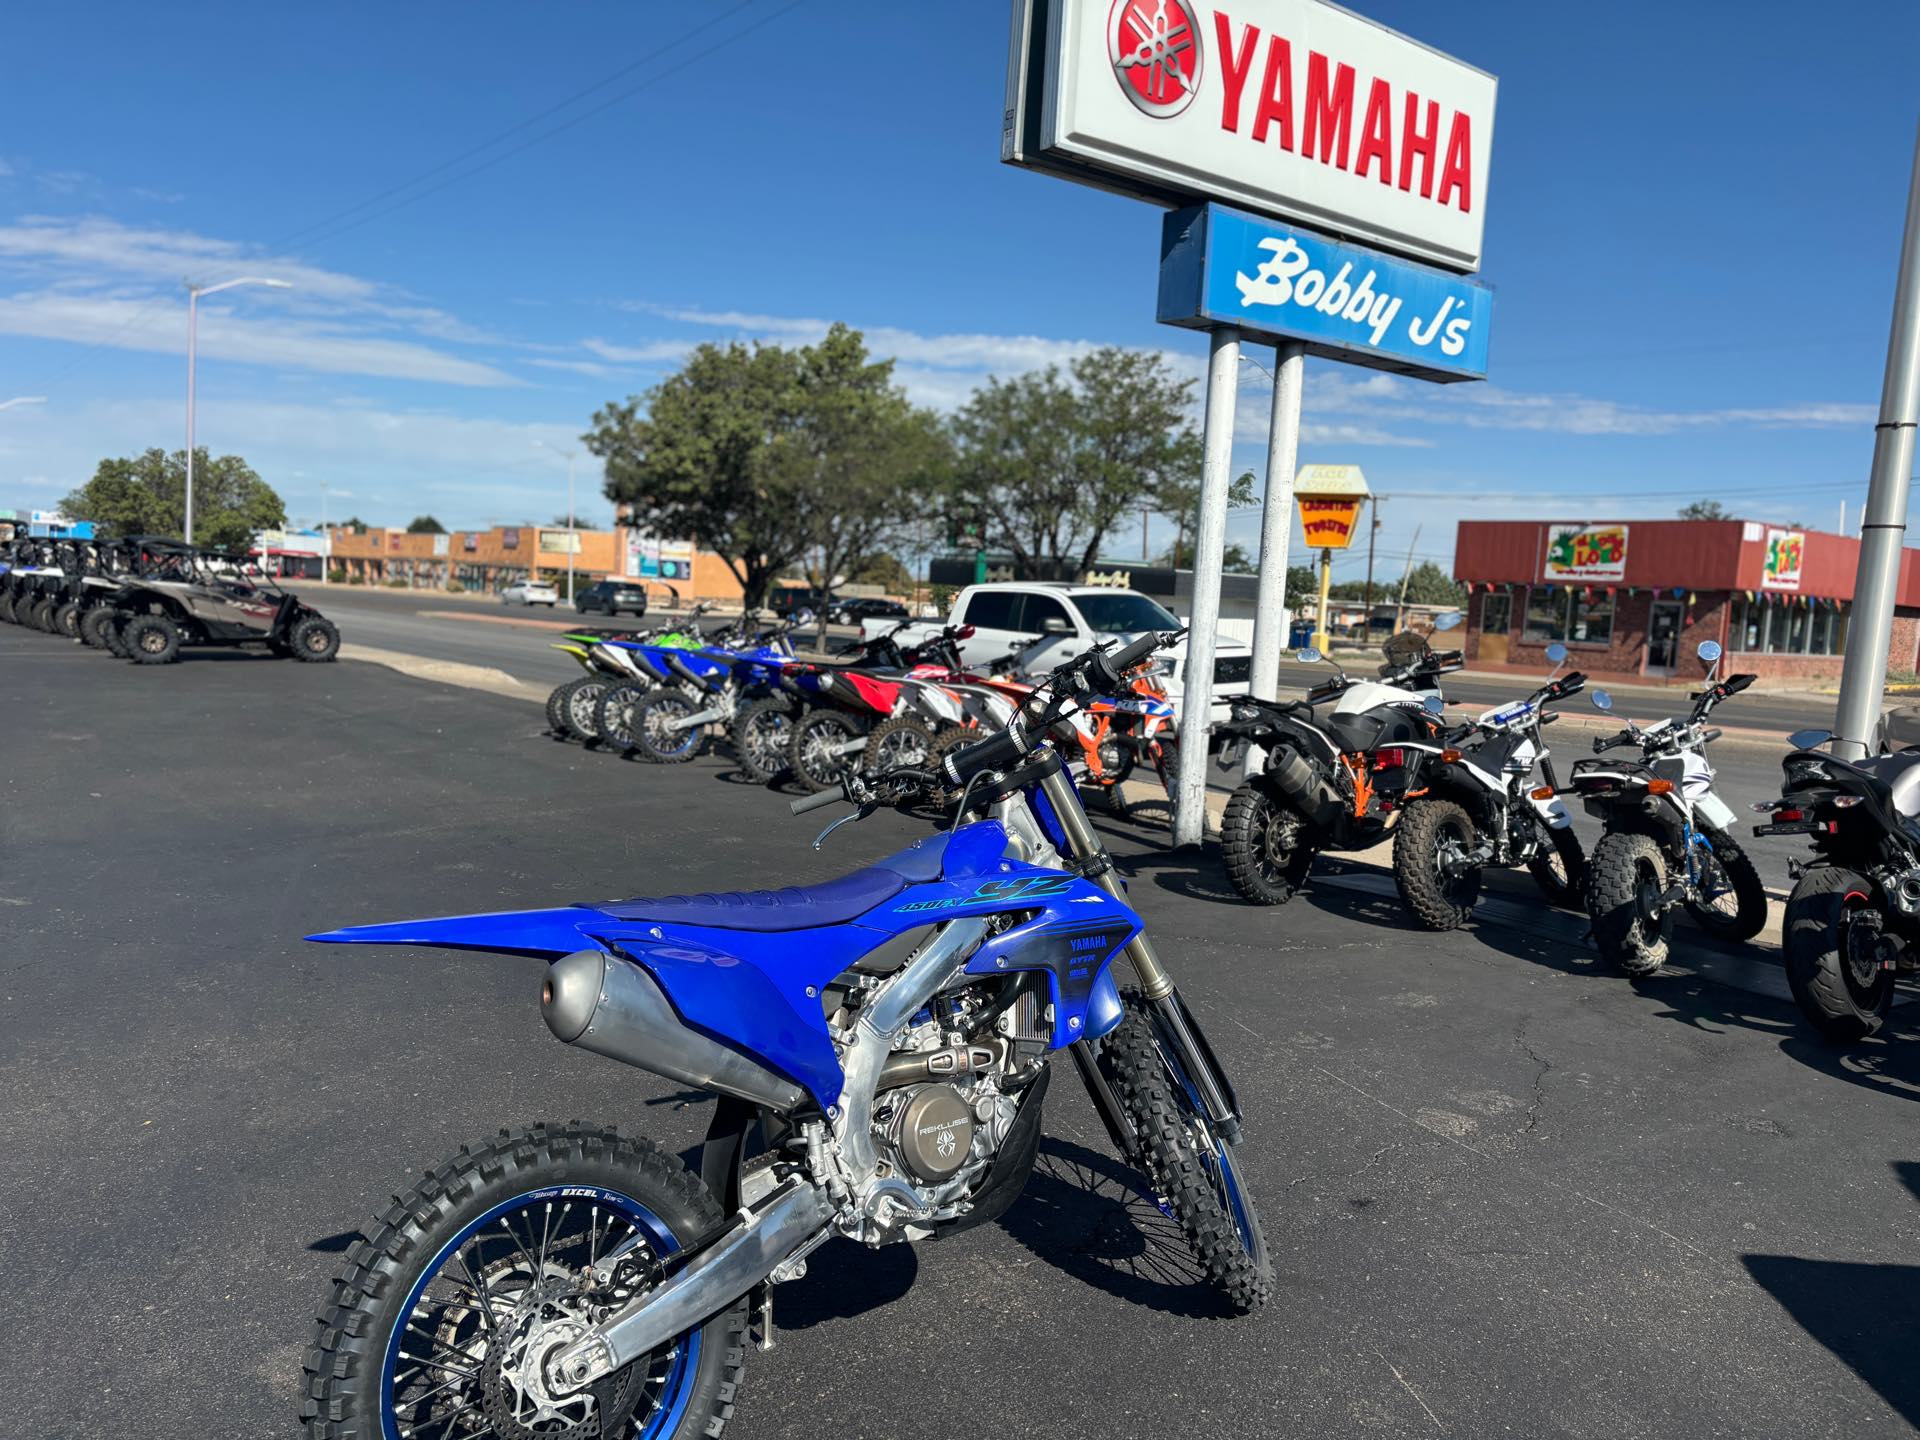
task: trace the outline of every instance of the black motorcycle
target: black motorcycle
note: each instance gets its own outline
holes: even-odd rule
[[[1783,955],[1792,993],[1806,1018],[1830,1041],[1848,1043],[1871,1036],[1882,1026],[1898,977],[1920,969],[1920,756],[1920,746],[1850,761],[1822,751],[1832,732],[1810,729],[1789,737],[1793,750],[1783,759],[1783,798],[1755,806],[1771,818],[1753,828],[1756,836],[1805,834],[1814,842],[1814,862],[1791,867],[1796,880],[1785,910]]]

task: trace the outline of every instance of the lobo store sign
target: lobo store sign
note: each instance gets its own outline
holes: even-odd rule
[[[1548,527],[1542,579],[1547,583],[1587,581],[1621,581],[1625,574],[1629,527],[1621,524],[1595,526],[1561,524]]]
[[[1469,273],[1480,263],[1497,83],[1494,77],[1324,0],[1015,0],[1002,159],[1167,204],[1214,197]]]
[[[1255,338],[1302,340],[1309,353],[1438,381],[1485,378],[1492,306],[1492,290],[1471,280],[1340,243],[1303,228],[1214,204],[1176,211],[1164,220],[1158,319],[1194,329],[1228,324]]]

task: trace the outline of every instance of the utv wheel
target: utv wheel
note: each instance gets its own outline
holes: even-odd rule
[[[1543,826],[1544,836],[1550,847],[1528,862],[1527,869],[1549,904],[1557,908],[1577,910],[1583,908],[1588,865],[1581,843],[1571,827],[1556,830]]]
[[[1421,798],[1406,806],[1392,843],[1392,866],[1397,889],[1417,922],[1431,931],[1453,931],[1470,918],[1481,889],[1482,869],[1479,865],[1455,874],[1448,867],[1480,843],[1476,824],[1461,805],[1449,799]]]
[[[1315,852],[1306,822],[1298,812],[1274,799],[1263,787],[1250,783],[1239,786],[1228,801],[1221,825],[1221,851],[1227,874],[1235,890],[1251,904],[1282,905],[1292,898],[1308,875]]]
[[[663,687],[649,693],[633,707],[632,730],[640,752],[646,759],[659,764],[687,763],[702,751],[707,737],[705,725],[685,725],[681,723],[701,709],[702,705],[677,687]]]
[[[335,660],[340,644],[340,636],[337,628],[328,620],[316,614],[302,617],[291,629],[288,639],[293,657],[297,660],[309,663],[324,663]]]
[[[160,665],[177,661],[181,641],[180,631],[170,619],[162,615],[148,614],[136,616],[124,627],[123,640],[133,663],[144,665]]]
[[[790,703],[783,695],[759,699],[743,708],[736,717],[731,730],[731,742],[737,761],[744,772],[757,781],[765,784],[789,769],[792,736],[795,722]]]
[[[51,617],[55,604],[51,599],[36,599],[29,613],[29,622],[31,626],[44,632],[51,632]]]
[[[587,676],[568,693],[562,712],[562,722],[569,735],[585,744],[596,744],[600,738],[596,722],[597,704],[608,687],[608,681]]]
[[[869,771],[883,771],[904,766],[919,769],[929,768],[933,752],[933,732],[923,721],[911,715],[889,717],[871,732],[862,758],[863,768]]]
[[[1805,871],[1787,901],[1784,928],[1784,961],[1791,990],[1803,1014],[1830,1043],[1849,1044],[1871,1036],[1880,1029],[1891,1001],[1895,975],[1884,965],[1893,941],[1884,934],[1873,882],[1854,872],[1829,865]]]
[[[101,627],[102,640],[111,655],[125,661],[132,657],[125,639],[125,628],[132,617],[118,610],[109,612],[109,618]]]
[[[53,632],[76,640],[79,636],[79,623],[81,608],[77,602],[69,601],[56,606],[51,617],[51,628]]]
[[[6,594],[0,594],[0,621],[12,623],[14,619],[13,608],[13,596]]]
[[[808,791],[819,792],[838,784],[858,763],[861,752],[841,753],[841,748],[861,738],[865,729],[854,716],[838,710],[814,710],[795,725],[789,762],[796,779]]]
[[[365,1229],[333,1283],[304,1362],[301,1418],[308,1440],[375,1440],[390,1436],[635,1437],[674,1440],[719,1436],[732,1415],[745,1364],[748,1302],[744,1299],[589,1388],[569,1392],[551,1383],[529,1350],[550,1353],[617,1301],[609,1290],[583,1292],[578,1279],[593,1257],[627,1246],[640,1263],[630,1273],[641,1288],[659,1284],[660,1261],[725,1221],[720,1204],[680,1161],[649,1142],[575,1123],[509,1132],[460,1152],[428,1173]]]
[[[1125,1014],[1119,1026],[1100,1042],[1099,1063],[1132,1124],[1141,1149],[1133,1160],[1141,1166],[1160,1203],[1179,1223],[1210,1284],[1239,1312],[1264,1306],[1272,1290],[1272,1269],[1264,1234],[1232,1146],[1219,1137],[1199,1095],[1170,1047],[1163,1044],[1144,998],[1131,990],[1124,995]]]
[[[1701,898],[1688,900],[1687,907],[1694,920],[1711,935],[1721,940],[1737,942],[1750,940],[1764,928],[1768,911],[1766,891],[1751,860],[1733,837],[1720,833],[1709,833],[1702,836],[1710,848],[1711,859],[1703,858],[1701,866]]]
[[[1666,857],[1657,843],[1646,835],[1628,832],[1608,832],[1598,842],[1590,860],[1587,903],[1594,936],[1604,960],[1632,979],[1656,974],[1667,958],[1673,917],[1672,907],[1652,915],[1653,901],[1666,890],[1669,879]]]
[[[90,648],[108,649],[108,643],[104,633],[106,627],[113,623],[113,612],[106,607],[97,606],[88,610],[80,617],[79,638]]]

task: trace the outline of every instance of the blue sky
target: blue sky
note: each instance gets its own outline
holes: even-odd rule
[[[1153,323],[1157,210],[997,163],[1008,13],[1002,1],[740,0],[513,5],[476,0],[462,5],[37,5],[9,15],[10,82],[0,92],[0,505],[46,506],[85,479],[101,456],[183,443],[185,305],[179,282],[257,273],[292,279],[291,291],[233,290],[202,307],[199,441],[249,458],[303,520],[353,513],[391,524],[431,510],[452,528],[550,517],[565,509],[564,450],[601,402],[645,389],[700,339],[809,339],[830,319],[861,326],[918,399],[951,408],[977,383],[1109,343],[1165,350],[1187,375],[1203,373],[1204,337]],[[1863,496],[1919,97],[1920,4],[1871,0],[1822,7],[1720,0],[1580,7],[1501,0],[1459,6],[1373,0],[1355,8],[1500,76],[1483,277],[1498,290],[1488,384],[1438,387],[1310,361],[1302,461],[1360,463],[1383,494],[1383,550],[1448,560],[1460,516],[1656,516],[1708,494],[1742,515],[1830,527]],[[1259,468],[1266,376],[1247,363],[1239,462]],[[589,458],[581,467],[582,515],[608,516]],[[1229,531],[1251,547],[1259,520],[1249,511]]]

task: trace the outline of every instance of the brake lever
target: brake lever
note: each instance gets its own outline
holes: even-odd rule
[[[843,826],[860,822],[867,818],[880,807],[878,800],[870,800],[862,803],[856,811],[833,822],[817,836],[811,847],[814,851],[819,851],[831,834]]]

